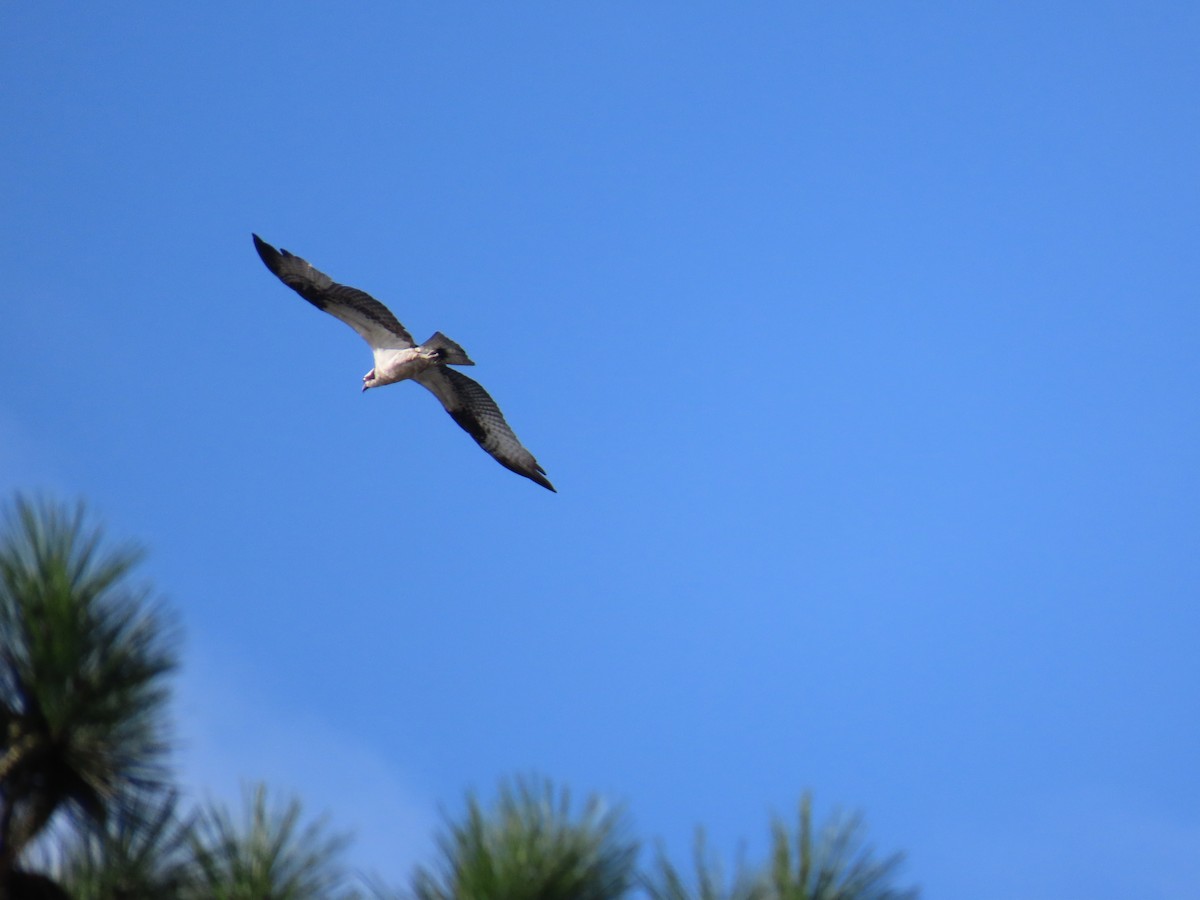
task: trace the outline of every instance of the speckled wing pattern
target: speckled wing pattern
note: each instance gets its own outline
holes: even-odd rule
[[[480,446],[503,466],[530,479],[551,491],[557,492],[533,456],[521,443],[506,421],[496,403],[484,388],[472,379],[455,370],[443,366],[424,372],[415,379],[434,394],[452,417]]]
[[[313,305],[346,323],[364,339],[373,350],[411,348],[415,343],[409,333],[387,307],[364,291],[337,283],[303,259],[284,250],[277,250],[256,235],[252,235],[257,252],[269,270],[288,286]]]

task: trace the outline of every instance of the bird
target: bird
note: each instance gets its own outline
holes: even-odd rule
[[[414,380],[434,394],[452,418],[489,454],[503,466],[553,492],[557,492],[532,454],[523,446],[506,421],[495,401],[480,384],[449,366],[471,366],[476,365],[456,342],[437,331],[423,344],[416,344],[407,330],[384,304],[360,289],[337,283],[300,257],[271,245],[252,233],[256,252],[270,271],[312,305],[346,323],[365,340],[372,350],[375,365],[363,378],[362,391],[406,380]]]

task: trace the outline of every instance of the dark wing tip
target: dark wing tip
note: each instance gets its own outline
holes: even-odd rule
[[[505,467],[556,494],[557,490],[545,475],[541,466],[534,463],[533,467],[529,467],[492,455]]]
[[[279,252],[272,246],[263,240],[256,234],[251,233],[257,253],[269,270],[278,275],[280,270],[281,256]]]
[[[525,475],[536,483],[557,494],[556,488],[550,482],[546,476],[544,468],[534,460],[534,471],[520,471]]]
[[[558,491],[545,476],[543,468],[529,455],[528,461],[518,461],[498,454],[495,449],[488,447],[488,431],[481,419],[469,408],[454,408],[446,407],[448,413],[484,450],[506,468],[555,493]],[[494,402],[478,384],[471,382],[489,401],[494,408]],[[442,371],[461,379],[467,378],[452,370],[446,369]],[[517,439],[500,416],[500,420],[504,428],[515,441]],[[522,452],[529,453],[521,446]]]
[[[544,470],[535,460],[530,459],[531,465],[526,465],[516,461],[504,459],[492,454],[502,465],[514,472],[525,477],[552,492],[557,493],[556,489],[545,475]]]

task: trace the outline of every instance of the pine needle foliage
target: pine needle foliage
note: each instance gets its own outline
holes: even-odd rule
[[[833,816],[818,832],[813,826],[811,796],[806,793],[801,798],[797,826],[794,831],[782,818],[772,822],[770,858],[766,864],[754,869],[739,864],[733,882],[726,886],[721,865],[708,850],[702,832],[698,833],[694,854],[694,875],[690,879],[666,859],[661,850],[643,885],[650,900],[916,900],[918,893],[915,889],[901,890],[892,886],[903,859],[900,853],[878,861],[862,840],[862,818]]]
[[[485,810],[474,795],[468,795],[466,815],[460,820],[449,821],[438,843],[442,859],[438,870],[419,869],[413,881],[416,900],[615,900],[626,895],[634,883],[637,843],[625,838],[622,813],[607,808],[596,798],[588,799],[579,815],[573,815],[569,794],[542,780],[521,779],[502,784],[494,806]]]
[[[0,531],[0,877],[12,870],[21,853],[61,808],[80,821],[100,822],[139,792],[158,788],[166,778],[168,675],[177,665],[175,627],[146,589],[130,584],[131,573],[143,556],[136,547],[105,547],[101,530],[87,527],[83,505],[73,510],[46,502],[35,503],[19,497],[9,506]]]
[[[212,804],[198,814],[192,840],[201,888],[199,896],[213,900],[348,900],[356,896],[350,876],[341,859],[349,838],[328,831],[325,819],[303,822],[300,802],[294,798],[284,802],[270,803],[265,786],[259,784],[247,790],[241,824],[235,821],[224,807]]]
[[[737,865],[733,881],[727,886],[723,866],[708,847],[704,831],[698,828],[693,851],[693,881],[689,881],[687,877],[669,861],[660,846],[651,870],[643,879],[643,887],[650,900],[769,900],[766,883],[762,875],[749,869],[741,863]]]
[[[805,793],[801,799],[797,827],[793,832],[783,819],[775,819],[772,828],[772,855],[769,882],[771,900],[916,900],[919,894],[916,889],[900,890],[891,886],[904,857],[897,853],[882,860],[875,859],[871,848],[864,844],[862,820],[857,814],[848,818],[832,817],[817,834],[813,829],[810,794]]]
[[[139,803],[127,807],[100,825],[91,827],[69,839],[56,866],[59,882],[75,900],[141,900],[148,897],[157,900],[185,900],[199,896],[191,845],[191,818],[179,815],[177,793],[170,791],[143,798]]]

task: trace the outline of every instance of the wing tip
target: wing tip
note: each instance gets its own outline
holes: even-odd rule
[[[528,479],[548,490],[557,494],[557,490],[545,475],[545,471],[524,448],[520,448],[528,458],[524,459],[507,457],[489,449],[485,445],[484,450],[503,466],[511,471]]]
[[[252,233],[255,248],[260,258],[270,271],[278,275],[281,256],[278,250],[268,243],[263,240],[256,234]]]
[[[522,473],[539,485],[554,493],[558,493],[557,490],[539,469],[539,471],[531,474],[527,473]]]

